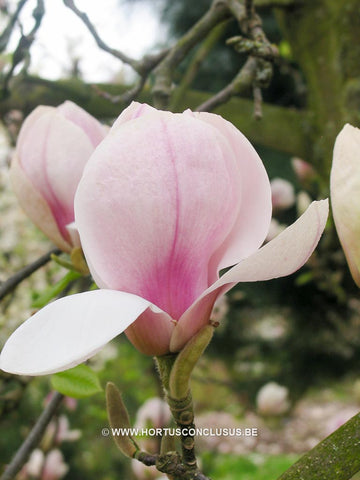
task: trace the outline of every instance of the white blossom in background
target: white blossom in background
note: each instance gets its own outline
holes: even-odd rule
[[[283,415],[289,409],[290,405],[288,398],[289,390],[285,387],[280,385],[275,382],[269,382],[262,387],[259,391],[257,395],[256,400],[257,410],[259,414],[266,416],[274,416]]]
[[[296,201],[297,211],[298,215],[302,215],[306,210],[311,203],[312,201],[308,193],[304,191],[300,191],[297,196]]]
[[[63,455],[60,450],[54,449],[49,452],[46,456],[44,465],[41,477],[41,480],[59,480],[65,476],[69,469],[68,465],[64,461]]]
[[[274,210],[280,210],[287,209],[294,205],[295,201],[295,194],[293,185],[288,181],[284,179],[280,178],[273,178],[270,183],[271,187],[272,205]]]

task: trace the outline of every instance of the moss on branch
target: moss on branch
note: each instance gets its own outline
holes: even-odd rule
[[[36,77],[16,78],[13,83],[10,96],[0,102],[0,115],[4,115],[12,109],[19,109],[27,115],[38,105],[58,105],[66,100],[73,101],[95,116],[101,119],[111,119],[119,115],[125,105],[120,103],[113,103],[97,93],[97,88],[114,96],[121,95],[129,89],[124,85],[104,84],[93,86],[74,79],[53,81],[46,80]],[[309,146],[306,133],[309,123],[307,112],[265,104],[262,105],[263,113],[263,118],[260,122],[253,119],[253,101],[236,97],[215,110],[220,114],[233,123],[253,142],[292,155],[306,157]],[[212,96],[208,93],[190,90],[185,93],[179,106],[178,112],[188,108],[194,109]],[[149,91],[144,91],[139,97],[139,101],[151,103],[151,95]]]

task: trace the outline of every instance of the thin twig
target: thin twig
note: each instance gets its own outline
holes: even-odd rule
[[[62,251],[56,248],[51,250],[33,262],[17,272],[4,282],[0,286],[0,300],[16,288],[18,284],[19,284],[37,270],[50,261],[51,255],[55,254],[58,255]]]
[[[99,48],[109,53],[123,62],[130,65],[136,72],[138,67],[136,60],[131,58],[119,50],[113,48],[108,46],[101,38],[85,12],[80,11],[76,6],[73,0],[63,0],[63,3],[79,17],[88,29],[91,34],[96,42]]]
[[[45,430],[60,404],[64,396],[58,392],[54,392],[54,394],[50,401],[41,414],[31,431],[9,464],[0,478],[0,480],[12,480],[26,462],[31,452],[39,443],[45,431]]]
[[[0,37],[0,52],[3,52],[7,46],[7,45],[9,41],[14,27],[17,21],[21,11],[23,7],[26,3],[29,0],[20,0],[14,13],[10,18],[8,23]]]
[[[206,111],[208,112],[214,110],[218,106],[222,104],[227,102],[231,97],[235,95],[239,95],[247,91],[252,85],[256,76],[256,71],[257,65],[256,60],[250,56],[238,74],[233,80],[230,84],[196,108],[196,111]]]
[[[15,69],[18,64],[24,61],[25,66],[24,69],[28,67],[30,56],[29,51],[31,46],[35,39],[36,33],[40,27],[45,11],[44,0],[37,0],[37,4],[34,10],[32,15],[35,21],[32,29],[29,34],[25,35],[22,32],[21,37],[15,50],[12,57],[12,63],[11,67],[9,71],[6,75],[4,79],[3,86],[3,95],[6,96],[8,95],[8,88],[9,82],[13,75]]]
[[[191,85],[197,74],[203,62],[215,45],[219,39],[223,34],[227,26],[227,22],[224,22],[213,29],[208,35],[200,46],[196,52],[187,69],[180,84],[176,90],[172,99],[170,111],[176,111],[183,96],[186,91]]]
[[[254,86],[253,90],[254,104],[254,118],[259,121],[262,117],[262,94],[261,90],[258,86]]]
[[[224,21],[229,18],[230,14],[225,2],[214,0],[210,8],[188,32],[172,47],[167,55],[154,71],[155,76],[155,80],[153,89],[154,103],[157,108],[167,109],[171,91],[171,87],[174,70],[181,62],[192,48],[198,43],[206,37],[213,28]]]

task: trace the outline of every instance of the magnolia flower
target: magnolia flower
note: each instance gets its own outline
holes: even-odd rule
[[[274,209],[279,210],[290,208],[295,202],[295,194],[293,185],[288,181],[284,179],[280,178],[274,178],[271,182],[272,205]]]
[[[360,130],[348,124],[347,123],[337,137],[334,148],[330,183],[331,199],[333,215],[338,235],[346,257],[351,273],[356,284],[360,287],[360,216],[359,200],[360,186]]]
[[[307,192],[302,190],[297,194],[296,201],[296,206],[298,215],[302,215],[310,205],[312,200],[311,199],[311,198]]]
[[[311,180],[315,175],[315,171],[311,164],[310,164],[302,159],[297,157],[293,157],[291,160],[292,167],[299,181],[302,183],[308,180]]]
[[[165,401],[158,397],[154,397],[147,400],[139,409],[137,413],[135,426],[140,429],[148,427],[161,428],[168,424],[171,419],[171,413],[168,405]]]
[[[69,469],[68,465],[64,461],[63,455],[62,455],[61,451],[57,449],[52,449],[46,456],[44,465],[41,477],[41,480],[59,480],[65,476]]]
[[[133,103],[120,116],[105,139],[97,148],[86,166],[75,197],[75,219],[84,252],[91,272],[100,289],[63,298],[46,306],[17,329],[5,345],[0,360],[0,368],[10,372],[34,375],[59,371],[75,365],[92,356],[110,340],[125,330],[129,339],[141,352],[151,355],[161,355],[179,351],[209,320],[215,300],[239,282],[260,281],[291,274],[305,263],[315,248],[324,228],[328,212],[327,201],[314,202],[302,217],[273,240],[260,249],[268,231],[271,215],[271,193],[269,180],[261,160],[247,139],[231,124],[215,114],[186,112],[179,114],[158,111],[150,106]],[[219,270],[233,266],[220,279]]]
[[[105,136],[107,130],[97,120],[72,102],[67,101],[58,107],[39,106],[27,117],[20,130],[15,153],[11,165],[11,176],[13,188],[21,206],[33,222],[61,249],[69,252],[73,246],[79,246],[78,237],[72,228],[68,229],[68,225],[74,223],[74,196],[85,165],[95,148]]]
[[[31,454],[27,463],[25,464],[24,468],[24,472],[25,478],[28,474],[32,477],[38,478],[40,476],[44,463],[45,459],[45,455],[44,454],[39,448],[33,450]]]
[[[290,404],[289,403],[288,396],[289,392],[287,388],[278,384],[275,382],[269,382],[262,387],[259,391],[256,398],[257,409],[260,414],[265,415],[281,415],[285,413],[289,408]]]

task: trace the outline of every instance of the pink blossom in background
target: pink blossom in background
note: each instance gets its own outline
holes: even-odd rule
[[[105,136],[107,130],[93,117],[72,102],[68,101],[57,107],[38,106],[25,120],[20,131],[14,156],[11,165],[11,176],[13,188],[21,206],[34,223],[60,248],[65,251],[70,251],[78,242],[78,238],[73,229],[68,230],[68,225],[74,222],[74,196],[85,165],[95,148]]]
[[[312,165],[304,160],[300,158],[294,156],[291,160],[292,167],[300,183],[301,182],[302,183],[312,179],[315,177],[316,173]]]
[[[14,373],[43,374],[62,370],[78,364],[93,355],[109,341],[124,330],[135,347],[145,354],[160,355],[181,350],[188,340],[208,323],[215,301],[238,282],[260,281],[291,274],[303,265],[316,247],[325,225],[328,212],[327,201],[313,202],[302,217],[265,246],[260,248],[268,232],[271,215],[271,193],[269,180],[261,160],[249,142],[232,124],[215,114],[186,112],[180,114],[158,111],[150,106],[134,103],[120,115],[107,136],[96,149],[85,167],[75,198],[75,221],[90,270],[100,289],[63,298],[45,307],[21,326],[6,343],[0,359],[1,368]],[[220,269],[231,268],[219,278]]]

